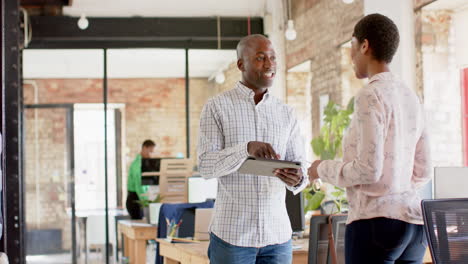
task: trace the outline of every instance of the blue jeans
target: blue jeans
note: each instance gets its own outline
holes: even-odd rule
[[[382,218],[375,218],[355,221],[346,226],[345,241],[345,252],[346,264],[404,264],[421,264],[427,247],[427,242],[422,225],[417,225],[398,220],[380,217]]]
[[[208,250],[208,255],[211,264],[288,264],[292,263],[292,244],[291,240],[282,244],[271,245],[259,248],[251,247],[241,247],[232,245],[222,240],[211,232],[210,237],[210,242]]]

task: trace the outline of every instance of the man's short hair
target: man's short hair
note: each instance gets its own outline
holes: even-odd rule
[[[147,147],[152,147],[156,146],[155,142],[149,139],[145,140],[142,144],[142,148]]]
[[[353,35],[361,44],[366,39],[368,40],[370,48],[371,48],[373,57],[378,61],[382,61],[387,63],[391,62],[395,54],[399,44],[399,35],[398,28],[391,19],[383,15],[377,13],[368,15],[363,18],[355,25]]]

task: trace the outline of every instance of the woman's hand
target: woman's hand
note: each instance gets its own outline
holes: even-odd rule
[[[276,176],[280,178],[283,182],[290,186],[294,187],[298,185],[301,181],[303,177],[302,169],[277,169],[274,171]]]
[[[321,160],[317,160],[312,163],[313,164],[309,167],[308,172],[309,180],[311,183],[315,181],[313,180],[319,179],[319,177],[317,169],[320,164],[323,161]]]

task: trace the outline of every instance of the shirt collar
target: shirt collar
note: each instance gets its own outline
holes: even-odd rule
[[[389,72],[383,72],[376,74],[369,79],[369,83],[371,83],[375,81],[384,80],[393,80],[395,79],[395,75],[393,73]]]
[[[240,94],[246,98],[253,98],[255,94],[254,91],[243,84],[239,81],[238,81],[236,85],[236,89],[240,92]],[[270,95],[270,92],[268,88],[265,93],[262,101],[264,101],[268,99]]]

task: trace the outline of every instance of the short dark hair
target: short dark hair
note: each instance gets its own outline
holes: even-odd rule
[[[155,142],[149,139],[145,140],[142,144],[142,148],[147,147],[152,147],[156,146]]]
[[[353,35],[361,44],[366,39],[368,40],[370,48],[371,48],[373,57],[377,60],[389,63],[391,62],[395,54],[399,44],[399,38],[400,40],[398,29],[392,20],[383,15],[377,13],[368,15],[363,18],[355,25]]]

